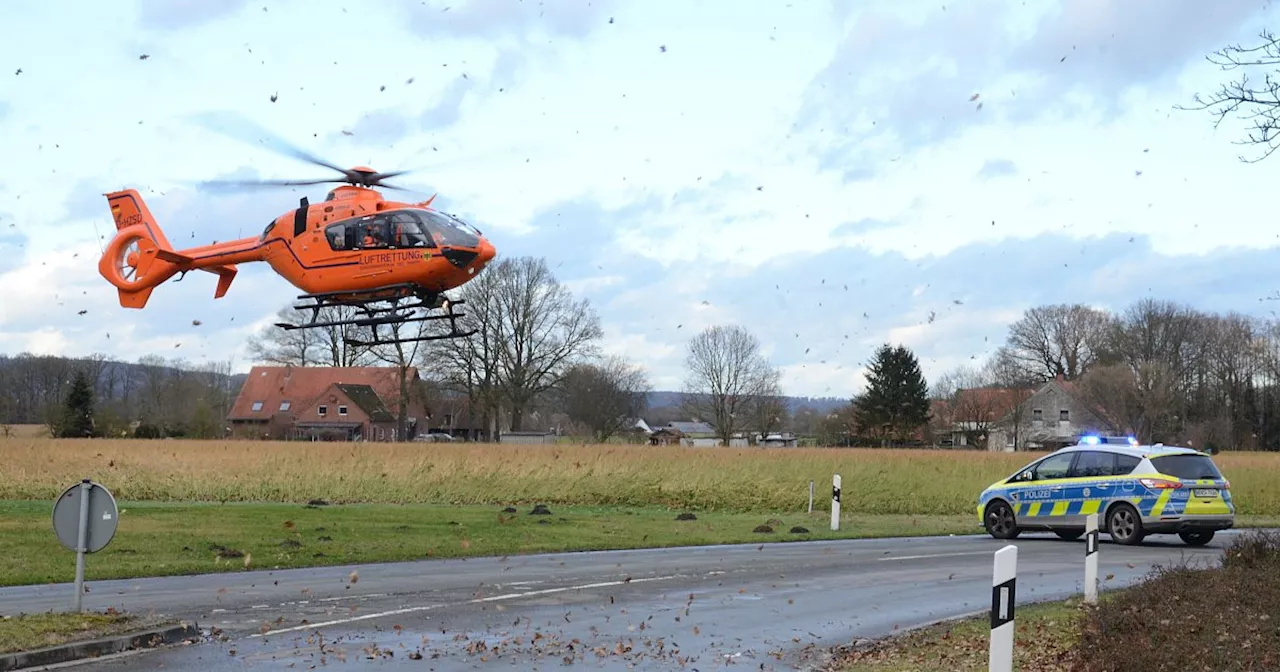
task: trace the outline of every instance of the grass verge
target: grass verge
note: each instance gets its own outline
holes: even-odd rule
[[[1180,564],[1156,568],[1145,581],[1127,588],[1102,593],[1097,606],[1083,604],[1080,599],[1020,606],[1016,612],[1014,668],[1023,672],[1154,672],[1194,668],[1220,672],[1280,669],[1280,534],[1270,531],[1252,531],[1231,542],[1218,566],[1202,567]],[[940,669],[957,672],[988,670],[989,619],[984,615],[928,627],[837,654],[831,668],[840,672],[899,672]]]
[[[74,642],[127,633],[156,623],[155,622],[112,611],[104,612],[23,614],[11,616],[0,616],[0,654],[27,651]]]
[[[721,512],[697,512],[694,520],[675,520],[681,511],[656,507],[624,508],[551,505],[548,515],[532,515],[528,505],[510,513],[497,506],[398,505],[183,504],[120,502],[119,528],[110,545],[86,559],[86,580],[96,580],[258,569],[288,568],[437,558],[753,542],[975,533],[979,530],[972,516],[845,515],[839,532],[830,532],[828,512],[769,515]],[[58,543],[51,529],[49,502],[0,502],[0,579],[0,586],[73,581],[76,556]],[[754,530],[766,524],[770,532]],[[792,533],[797,526],[809,531]]]

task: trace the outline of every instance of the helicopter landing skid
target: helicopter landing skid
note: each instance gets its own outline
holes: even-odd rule
[[[455,306],[465,303],[465,300],[449,300],[439,294],[427,293],[412,285],[393,285],[355,294],[348,292],[334,292],[300,295],[296,298],[312,302],[292,306],[296,310],[311,310],[311,319],[301,324],[275,323],[284,330],[346,326],[367,327],[373,338],[368,340],[344,335],[344,344],[356,347],[365,347],[412,342],[441,340],[469,337],[477,330],[460,331],[456,321],[465,314],[453,311]],[[450,327],[449,332],[398,338],[379,338],[378,327],[384,325],[394,325],[449,319]],[[344,306],[356,308],[362,316],[351,319],[319,321],[321,308]],[[441,314],[414,314],[418,311],[425,313],[441,308],[446,311]]]

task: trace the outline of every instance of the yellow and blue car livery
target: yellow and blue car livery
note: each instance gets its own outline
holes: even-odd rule
[[[1216,531],[1233,527],[1235,510],[1227,480],[1207,454],[1189,448],[1140,444],[1131,437],[1109,437],[1085,436],[1077,445],[1065,447],[1029,464],[1016,473],[989,486],[978,498],[977,513],[979,522],[993,538],[1012,539],[1024,531],[1050,531],[1067,540],[1083,535],[1088,515],[1098,513],[1100,532],[1106,531],[1116,543],[1137,544],[1148,534],[1177,534],[1188,544],[1198,546],[1208,543]]]

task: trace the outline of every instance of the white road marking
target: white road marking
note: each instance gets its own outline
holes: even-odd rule
[[[469,600],[459,603],[445,603],[425,605],[363,615],[354,617],[298,626],[249,635],[248,638],[257,638],[304,630],[308,630],[391,616],[423,612],[453,606],[501,601],[538,595],[552,594],[577,590],[623,585],[629,583],[639,583],[668,580],[680,578],[684,575],[663,576],[601,582],[515,593],[510,593]]]
[[[364,595],[347,595],[316,599],[319,602],[330,602],[350,599],[351,600],[365,599],[379,597],[384,597],[388,594],[368,594]]]
[[[977,555],[989,555],[992,553],[985,551],[977,552],[962,552],[918,555],[885,557],[878,558],[878,561],[887,561],[902,560],[921,559],[951,557]]]

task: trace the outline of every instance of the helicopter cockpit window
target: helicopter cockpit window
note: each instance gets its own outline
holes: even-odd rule
[[[401,211],[388,214],[390,239],[393,246],[401,248],[428,247],[435,247],[428,232],[424,228],[416,214],[406,211]]]
[[[465,227],[463,223],[447,215],[435,211],[421,210],[416,213],[422,218],[423,224],[440,246],[463,247],[472,248],[479,244],[479,238]]]

